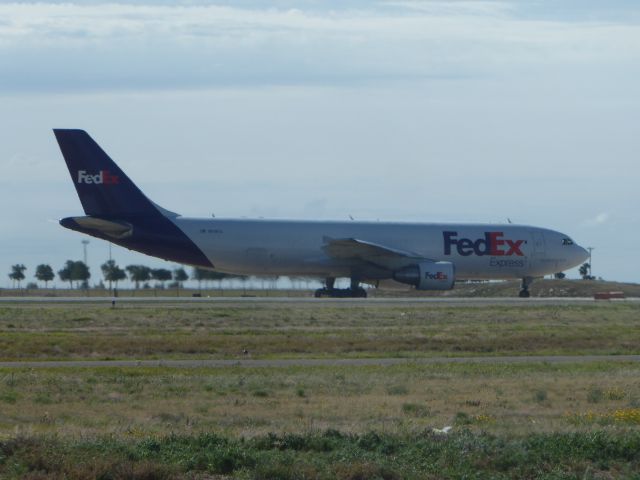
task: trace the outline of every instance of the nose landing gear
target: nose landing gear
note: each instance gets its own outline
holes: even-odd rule
[[[529,287],[533,281],[533,277],[524,277],[521,281],[521,288],[518,295],[521,298],[529,298],[530,296]]]

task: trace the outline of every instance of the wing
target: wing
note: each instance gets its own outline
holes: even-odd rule
[[[413,252],[402,250],[371,242],[354,238],[338,239],[325,238],[326,244],[323,248],[326,253],[334,259],[350,261],[357,264],[372,265],[390,270],[396,270],[403,267],[414,264],[419,261],[434,261]]]

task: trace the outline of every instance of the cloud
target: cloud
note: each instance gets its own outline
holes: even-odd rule
[[[488,15],[492,16],[504,14],[512,14],[517,11],[516,6],[505,1],[463,1],[465,0],[453,1],[421,0],[390,0],[381,3],[384,5],[410,10],[414,10],[435,15],[449,15],[453,14],[460,15]]]
[[[610,214],[606,212],[601,212],[603,213],[599,213],[593,217],[588,219],[583,222],[583,225],[589,227],[595,227],[600,226],[608,222],[610,218]]]
[[[61,4],[49,3],[0,5],[0,59],[3,69],[0,88],[5,91],[66,91],[106,89],[181,88],[238,85],[344,84],[388,80],[484,76],[543,67],[557,69],[600,62],[629,64],[640,57],[640,30],[637,25],[611,22],[564,22],[523,18],[511,2],[398,2],[367,3],[322,10],[287,8],[244,7],[204,4]]]

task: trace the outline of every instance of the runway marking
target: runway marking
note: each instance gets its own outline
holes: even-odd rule
[[[342,366],[388,366],[408,364],[425,365],[455,363],[459,364],[482,363],[510,364],[543,363],[559,364],[565,363],[614,362],[640,362],[640,355],[602,355],[562,356],[508,356],[474,357],[436,357],[414,358],[363,358],[351,359],[347,358],[325,359],[276,359],[268,360],[250,359],[224,360],[220,359],[184,360],[103,360],[36,361],[0,362],[0,368],[84,368],[107,367],[148,367],[189,368],[258,368]]]

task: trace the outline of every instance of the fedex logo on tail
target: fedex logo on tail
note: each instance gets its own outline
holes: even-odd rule
[[[90,174],[83,170],[79,170],[78,173],[77,183],[82,184],[111,185],[119,183],[119,177],[110,173],[108,170],[102,170],[96,174]]]
[[[506,239],[503,232],[485,232],[484,237],[476,239],[462,238],[458,238],[458,232],[452,231],[443,231],[444,243],[444,255],[451,255],[454,246],[456,251],[461,256],[468,256],[472,255],[483,256],[524,256],[521,247],[526,241]]]

